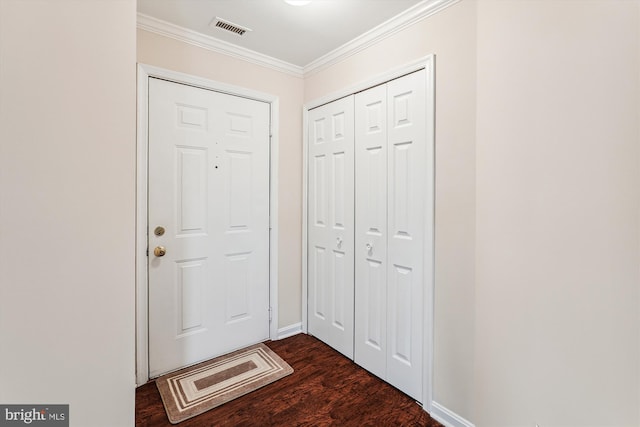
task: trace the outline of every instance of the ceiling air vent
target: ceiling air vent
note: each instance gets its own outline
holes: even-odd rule
[[[209,25],[213,27],[219,28],[236,34],[239,36],[243,36],[247,32],[252,30],[248,28],[235,24],[220,18],[216,16]]]

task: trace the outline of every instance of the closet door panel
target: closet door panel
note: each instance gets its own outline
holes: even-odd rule
[[[348,357],[353,359],[354,279],[353,255],[354,245],[354,160],[353,95],[309,111],[309,145],[308,242],[308,279],[309,333],[317,337]]]
[[[356,206],[355,251],[356,295],[355,312],[355,359],[357,363],[381,378],[386,377],[387,333],[387,94],[386,85],[381,85],[357,94],[355,99],[356,147]]]
[[[329,332],[327,325],[327,294],[329,290],[329,264],[327,260],[327,239],[325,235],[329,229],[328,216],[328,202],[327,137],[327,117],[316,112],[309,115],[310,122],[308,139],[310,159],[309,165],[308,222],[309,226],[308,239],[308,281],[309,331],[323,341],[327,341]]]
[[[388,233],[387,255],[388,339],[390,344],[387,348],[387,381],[418,400],[422,399],[423,323],[423,298],[424,276],[423,265],[425,202],[425,124],[426,119],[425,96],[425,78],[423,70],[392,81],[387,84],[388,142],[387,148],[388,162]]]
[[[349,357],[368,370],[419,401],[422,401],[423,371],[424,273],[426,193],[431,190],[424,187],[427,175],[426,164],[426,121],[425,70],[408,75],[309,111],[308,262],[308,320],[309,332]]]

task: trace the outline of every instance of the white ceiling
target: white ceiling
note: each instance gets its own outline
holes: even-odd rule
[[[145,15],[254,51],[299,67],[303,67],[419,3],[424,0],[315,0],[305,6],[292,6],[281,0],[138,0],[138,12]],[[252,30],[241,36],[208,25],[217,17]]]

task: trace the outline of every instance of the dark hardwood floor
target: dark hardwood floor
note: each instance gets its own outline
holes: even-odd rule
[[[308,335],[300,334],[283,340],[267,342],[268,346],[293,367],[294,373],[274,383],[179,424],[182,427],[207,426],[384,426],[442,426],[434,420],[411,398],[369,373],[318,340]],[[151,427],[170,426],[155,383],[150,382],[136,389],[136,427]]]

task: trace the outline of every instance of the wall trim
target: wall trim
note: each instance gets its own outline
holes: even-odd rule
[[[238,46],[234,44],[155,18],[138,12],[137,17],[137,28],[167,37],[202,48],[246,61],[258,65],[301,78],[303,77],[303,68],[258,52]]]
[[[428,189],[425,202],[428,207],[425,214],[425,240],[424,257],[425,283],[423,308],[425,312],[423,342],[423,389],[422,406],[426,412],[431,413],[433,392],[434,314],[434,292],[435,286],[434,263],[435,200],[435,55],[431,54],[415,61],[393,69],[379,75],[307,103],[303,105],[303,198],[302,293],[302,329],[303,333],[308,333],[308,310],[307,306],[308,298],[308,235],[307,231],[308,225],[308,114],[309,110],[327,103],[389,81],[407,74],[424,69],[426,82],[426,119],[427,119],[425,140],[427,145],[425,165],[431,172],[426,175],[424,188]]]
[[[278,329],[277,338],[278,340],[286,338],[302,333],[302,324],[303,323],[300,322],[293,324]]]
[[[474,424],[452,411],[436,402],[434,400],[432,403],[432,409],[430,413],[431,417],[446,427],[475,427]]]
[[[308,241],[308,150],[308,112],[309,108],[304,104],[302,107],[302,145],[303,143],[302,176],[303,183],[302,190],[302,264],[301,270],[302,278],[301,306],[302,310],[301,328],[303,333],[308,334],[308,247],[307,249]]]
[[[223,54],[255,64],[301,78],[305,78],[334,65],[418,22],[443,10],[461,0],[424,0],[419,3],[328,53],[315,60],[303,67],[295,65],[225,41],[141,13],[137,13],[137,28],[164,36],[212,51]]]
[[[136,384],[141,385],[149,381],[148,351],[148,298],[147,247],[147,225],[148,212],[147,197],[148,171],[147,167],[148,149],[148,77],[156,77],[175,82],[270,103],[270,183],[269,266],[269,304],[271,308],[271,319],[269,327],[269,339],[274,340],[278,339],[279,333],[278,326],[278,234],[279,230],[278,211],[278,167],[279,127],[279,98],[273,95],[199,77],[144,64],[137,64],[137,125],[136,148],[137,152],[136,193]]]
[[[304,76],[305,78],[345,60],[359,52],[385,39],[422,20],[439,12],[461,0],[424,0],[412,7],[368,31],[321,57],[306,65],[303,69]]]

